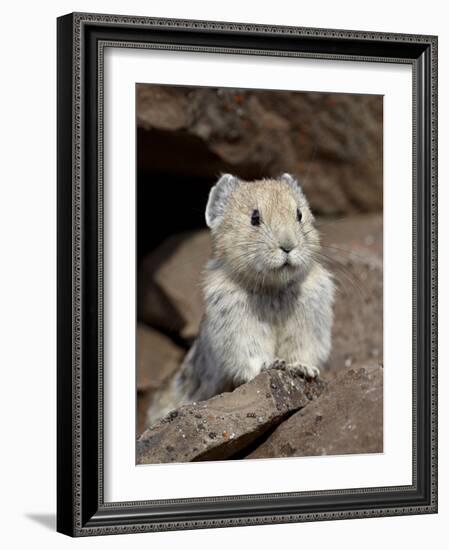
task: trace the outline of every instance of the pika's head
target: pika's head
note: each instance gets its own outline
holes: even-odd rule
[[[229,174],[224,174],[210,191],[205,215],[207,224],[211,230],[213,239],[214,259],[229,270],[230,274],[242,282],[256,287],[261,286],[281,287],[296,279],[303,277],[310,269],[315,254],[319,248],[319,235],[314,225],[314,219],[306,198],[296,179],[289,174],[284,174],[277,179],[266,179],[248,182]]]

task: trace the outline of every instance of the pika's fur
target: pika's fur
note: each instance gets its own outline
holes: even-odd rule
[[[295,369],[305,376],[314,377],[319,374],[319,368],[330,354],[334,287],[331,275],[317,260],[320,244],[312,213],[305,196],[297,181],[290,174],[284,174],[279,178],[247,182],[225,173],[211,190],[206,209],[206,222],[211,230],[213,246],[212,256],[206,267],[204,285],[205,309],[198,336],[179,370],[154,396],[147,414],[147,425],[153,424],[157,419],[183,404],[207,399],[224,391],[228,391],[252,379],[265,369],[274,366]]]

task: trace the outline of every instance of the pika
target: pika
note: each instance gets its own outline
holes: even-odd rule
[[[333,316],[334,282],[330,273],[319,261],[320,239],[314,218],[304,193],[297,180],[291,174],[284,174],[278,178],[246,181],[225,173],[211,189],[206,207],[205,218],[212,235],[212,255],[205,269],[203,288],[205,303],[205,313],[201,322],[198,336],[178,371],[154,395],[147,413],[147,426],[181,405],[210,398],[225,391],[231,391],[269,368],[291,369],[306,377],[316,377],[330,353]]]

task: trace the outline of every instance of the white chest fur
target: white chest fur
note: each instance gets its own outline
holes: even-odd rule
[[[312,270],[304,281],[294,283],[283,289],[243,289],[216,272],[206,287],[207,312],[203,329],[203,343],[206,343],[215,362],[220,365],[220,370],[230,374],[231,379],[239,383],[251,379],[276,359],[283,359],[289,363],[300,362],[317,366],[327,358],[330,348],[331,310],[332,304],[333,286],[328,273],[320,267],[316,270]]]

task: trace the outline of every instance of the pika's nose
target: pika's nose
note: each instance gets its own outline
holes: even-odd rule
[[[280,249],[284,252],[288,254],[290,252],[295,248],[295,240],[293,235],[288,231],[284,229],[277,237],[277,241]]]

